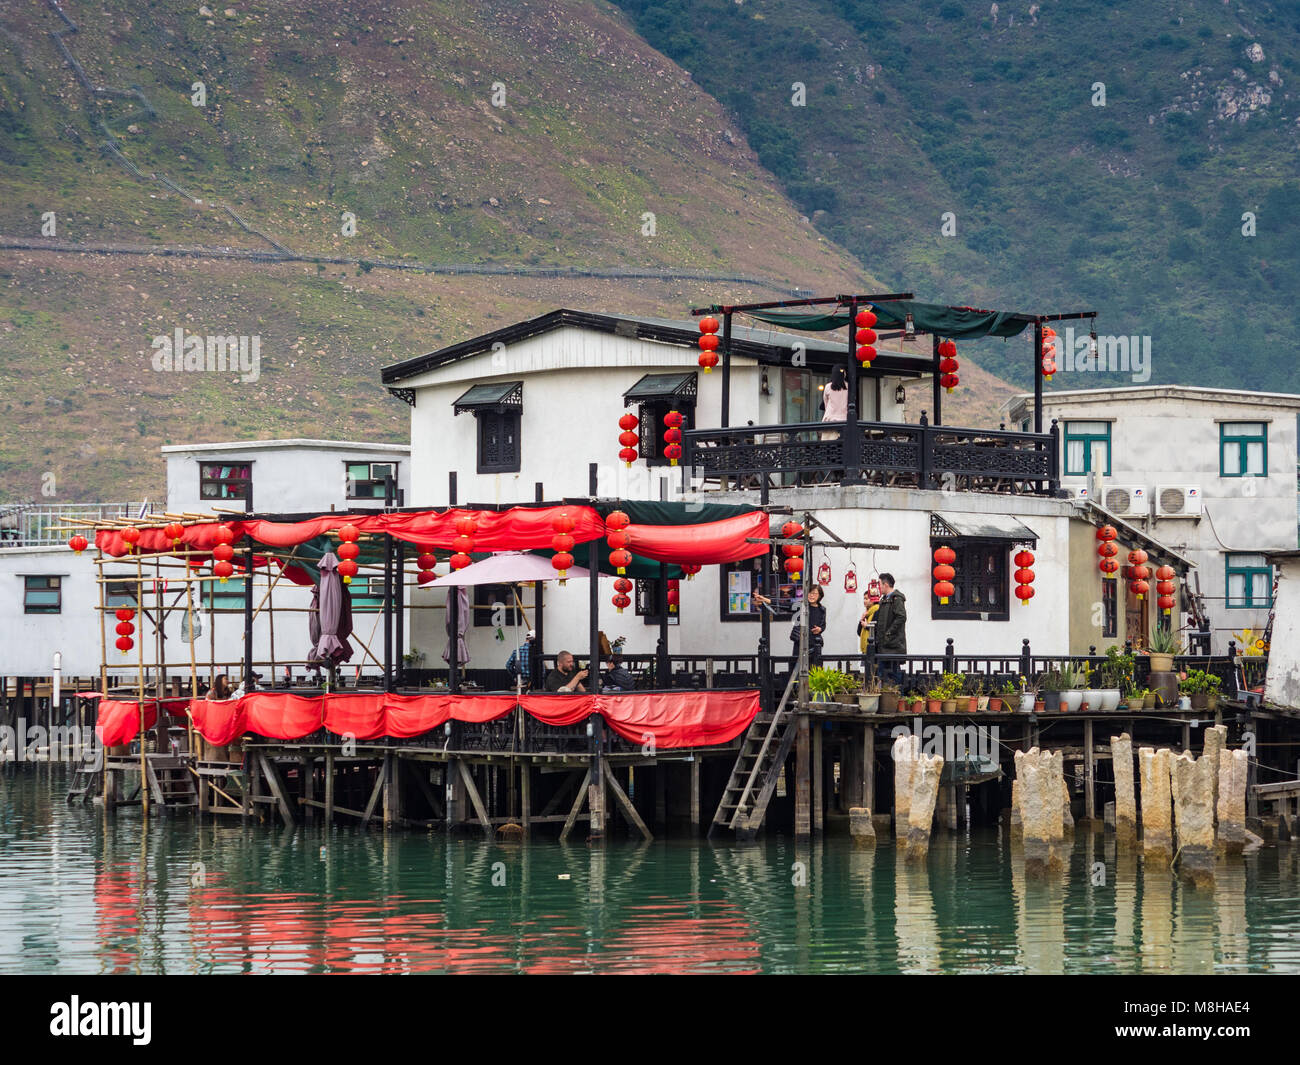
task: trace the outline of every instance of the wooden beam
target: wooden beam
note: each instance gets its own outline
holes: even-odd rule
[[[258,751],[256,757],[278,805],[286,824],[292,827],[297,823],[292,806],[287,799],[287,793],[279,776],[278,769],[270,758]]]
[[[653,841],[653,836],[641,818],[630,800],[619,784],[608,762],[603,762],[603,771],[606,779],[613,792],[616,802],[622,809],[627,818],[640,832],[646,841]]]
[[[566,819],[559,838],[559,842],[565,842],[572,830],[587,796],[589,783],[592,769],[588,768],[584,774],[580,783],[572,806]]]
[[[491,823],[468,766],[461,759],[457,763],[468,795],[478,818],[486,834],[490,839],[492,832]]]
[[[371,791],[362,819],[362,825],[365,826],[371,819],[382,795],[386,780],[383,763],[381,761],[374,785]]]

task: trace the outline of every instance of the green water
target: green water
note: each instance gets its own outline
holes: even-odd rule
[[[137,809],[106,819],[98,808],[67,807],[62,768],[8,766],[0,775],[0,973],[421,972],[1126,972],[1300,972],[1300,845],[1283,844],[1221,867],[1214,890],[1186,889],[1166,872],[1150,874],[1099,836],[1079,835],[1067,873],[1056,882],[1026,881],[1019,860],[995,832],[936,838],[926,865],[905,866],[890,842],[865,851],[840,838],[801,847],[782,837],[752,846],[705,842],[496,844],[417,833],[206,824],[184,817],[156,817],[144,828]]]

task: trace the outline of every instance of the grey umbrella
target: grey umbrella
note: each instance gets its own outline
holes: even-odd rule
[[[314,642],[309,660],[324,663],[332,667],[351,658],[353,651],[348,639],[352,632],[350,593],[337,572],[338,558],[331,552],[326,552],[318,564],[321,575],[317,592],[313,599],[313,608],[309,616],[309,630]]]
[[[457,612],[458,630],[456,634],[457,642],[457,662],[460,667],[467,665],[470,660],[466,639],[470,610],[468,589],[465,585],[455,588],[458,606]],[[446,624],[448,643],[442,654],[443,660],[450,663],[452,631],[450,613],[448,609]]]

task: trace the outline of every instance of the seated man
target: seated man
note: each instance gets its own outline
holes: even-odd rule
[[[548,692],[565,694],[587,691],[581,682],[588,674],[588,670],[578,670],[573,655],[567,651],[561,651],[557,657],[557,668],[552,670],[546,678],[545,687]]]
[[[636,689],[636,678],[623,666],[622,654],[613,654],[605,671],[605,683],[601,690],[631,691]]]

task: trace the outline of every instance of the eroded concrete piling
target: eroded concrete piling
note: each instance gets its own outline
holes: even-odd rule
[[[1217,808],[1217,848],[1225,854],[1235,855],[1242,854],[1246,841],[1246,795],[1248,764],[1248,755],[1244,750],[1225,751],[1220,756]]]
[[[1197,886],[1212,884],[1214,876],[1215,846],[1215,825],[1213,773],[1215,760],[1210,754],[1196,760],[1189,752],[1184,752],[1172,761],[1172,794],[1178,845],[1178,865],[1180,874]]]
[[[1117,844],[1123,847],[1131,846],[1137,839],[1137,813],[1132,744],[1130,735],[1126,733],[1117,736],[1112,736],[1110,740],[1115,788],[1115,828]]]
[[[920,755],[920,736],[911,734],[897,736],[892,746],[892,757],[894,765],[895,789],[895,834],[901,840],[905,839],[909,830],[913,772],[916,762]]]
[[[1141,788],[1142,843],[1144,860],[1154,864],[1170,864],[1173,854],[1172,809],[1170,751],[1163,748],[1159,750],[1146,747],[1139,750],[1139,765]]]
[[[1066,791],[1063,776],[1062,754],[1032,748],[1027,752],[1016,752],[1015,761],[1026,870],[1037,873],[1060,871],[1064,867],[1063,844],[1068,810],[1064,810]]]
[[[849,831],[851,837],[857,845],[874,847],[876,843],[876,835],[871,810],[863,807],[854,807],[849,809]]]
[[[905,843],[909,859],[923,859],[928,852],[934,812],[944,760],[940,754],[920,755],[914,762],[911,775],[912,791],[910,800],[908,829]]]

